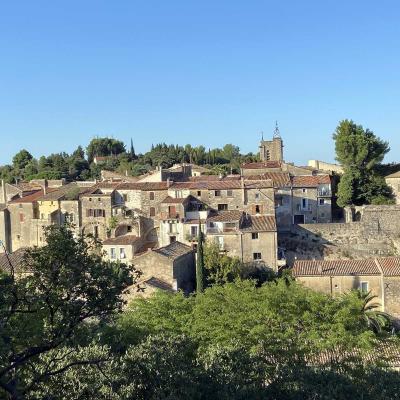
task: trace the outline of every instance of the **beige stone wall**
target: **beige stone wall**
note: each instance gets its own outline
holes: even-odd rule
[[[316,188],[297,188],[292,190],[292,199],[293,215],[304,215],[304,224],[315,223],[324,223],[331,222],[332,218],[331,203],[331,198],[324,197],[324,204],[320,206],[319,201],[318,193]],[[305,198],[307,202],[305,209],[302,203]]]
[[[132,264],[134,256],[138,251],[141,247],[143,243],[140,241],[135,242],[135,243],[127,245],[110,244],[106,245],[102,245],[104,252],[103,259],[110,261],[119,261],[123,263]],[[114,248],[116,257],[113,260],[111,257],[111,248]],[[126,257],[121,257],[121,249],[123,249]]]
[[[384,277],[383,282],[385,294],[384,303],[385,307],[385,311],[397,319],[400,319],[400,277]]]
[[[337,296],[348,292],[354,289],[359,289],[361,282],[368,282],[369,288],[372,294],[378,297],[378,302],[383,305],[381,278],[381,276],[369,275],[367,276],[311,276],[309,277],[305,276],[297,277],[296,280],[308,288],[330,295]]]
[[[39,227],[33,225],[32,220],[38,218],[38,210],[36,204],[28,203],[13,203],[8,205],[8,207],[10,214],[11,238],[11,251],[15,251],[22,247],[30,247],[34,245],[38,245],[41,232],[39,232]]]
[[[2,209],[4,210],[0,210],[0,239],[3,243],[4,246],[7,251],[11,251],[11,241],[10,222],[10,218],[9,211],[6,209]],[[0,253],[4,252],[4,250],[3,246],[0,246]]]
[[[89,196],[84,196],[81,198],[82,218],[82,229],[85,234],[95,234],[95,227],[97,227],[98,238],[101,240],[107,239],[107,231],[109,224],[110,219],[112,216],[112,196],[102,195],[96,195],[94,194]],[[100,209],[105,210],[105,217],[93,217],[87,216],[87,209]]]
[[[261,253],[262,258],[259,261],[264,263],[271,268],[276,269],[277,253],[277,238],[275,232],[258,232],[259,239],[252,239],[252,235],[249,231],[244,233],[238,232],[236,233],[210,234],[206,237],[207,242],[222,243],[218,240],[219,236],[223,238],[223,245],[222,250],[226,251],[229,256],[238,258],[245,263],[250,263],[254,262],[253,253]]]
[[[392,189],[396,200],[396,204],[400,204],[400,177],[396,178],[387,178],[389,177],[385,178],[387,185],[389,185]]]
[[[283,160],[283,144],[282,139],[278,138],[274,138],[273,140],[269,141],[261,141],[260,150],[260,157],[261,161],[279,161]]]

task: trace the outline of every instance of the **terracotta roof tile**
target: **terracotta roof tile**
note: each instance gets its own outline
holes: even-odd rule
[[[293,187],[316,187],[321,184],[329,184],[331,183],[331,179],[329,175],[302,175],[304,176],[298,175],[300,176],[294,176],[292,177],[292,181]]]
[[[165,181],[161,182],[141,182],[125,183],[121,183],[119,184],[118,189],[125,190],[139,190],[148,191],[163,190],[167,190],[169,185],[169,183]]]
[[[147,284],[145,285],[151,286],[158,289],[170,291],[173,291],[173,289],[172,285],[162,280],[155,277],[150,277],[150,278],[143,281],[142,283]]]
[[[159,248],[154,250],[153,251],[163,256],[173,259],[179,258],[180,256],[184,255],[193,251],[191,247],[184,244],[178,241],[176,241],[164,247]]]
[[[400,171],[398,171],[389,175],[385,176],[385,178],[400,178]]]
[[[400,276],[400,257],[388,257],[386,258],[378,258],[377,261],[381,267],[384,276]]]
[[[44,194],[43,190],[39,190],[26,196],[19,198],[20,197],[15,198],[9,202],[9,204],[22,203],[31,203],[36,201],[41,198]],[[56,190],[57,189],[52,189],[48,188],[47,191],[47,193],[49,193]]]
[[[291,182],[289,173],[281,172],[265,172],[265,173],[257,175],[251,175],[244,177],[246,181],[247,180],[272,180],[274,187],[287,187],[291,186]]]
[[[219,211],[215,214],[211,215],[207,218],[207,221],[214,222],[235,222],[239,221],[242,217],[243,216],[243,212],[238,210],[229,210],[227,211]]]
[[[244,217],[240,230],[250,232],[274,232],[277,230],[275,217],[271,215],[264,215],[254,216],[248,215]]]
[[[22,263],[27,250],[26,248],[21,248],[8,255],[8,259],[6,254],[4,253],[0,254],[0,270],[8,273],[11,272],[10,263],[11,262],[15,272],[25,272]]]
[[[185,203],[188,199],[188,197],[182,198],[174,198],[170,196],[168,196],[160,203],[165,204],[181,204]]]
[[[374,259],[364,259],[360,260],[295,260],[293,267],[293,276],[332,276],[359,275],[380,275],[380,271]]]

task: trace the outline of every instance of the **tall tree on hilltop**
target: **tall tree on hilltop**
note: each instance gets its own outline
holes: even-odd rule
[[[196,266],[196,292],[199,293],[203,292],[204,288],[204,263],[203,242],[203,236],[201,228],[201,223],[199,218],[198,235],[197,255]]]
[[[132,161],[133,160],[136,158],[135,149],[134,151],[133,141],[131,137],[130,151],[130,155]]]
[[[338,186],[338,205],[343,207],[350,204],[358,205],[367,204],[388,203],[392,203],[392,194],[390,189],[386,184],[383,177],[377,172],[379,166],[385,155],[390,149],[388,143],[382,140],[371,131],[356,124],[351,120],[344,120],[339,123],[333,136],[335,142],[336,158],[342,165],[344,169],[344,173]]]

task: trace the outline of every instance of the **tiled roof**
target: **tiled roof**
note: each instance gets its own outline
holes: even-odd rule
[[[143,283],[149,286],[151,286],[158,289],[170,291],[173,291],[173,289],[172,285],[160,279],[154,277],[150,277],[150,278],[143,281]]]
[[[139,190],[148,191],[163,190],[167,190],[169,185],[169,183],[165,181],[161,182],[144,182],[124,183],[120,183],[118,187],[118,189],[125,190]]]
[[[243,216],[243,212],[238,210],[229,210],[227,211],[219,211],[215,214],[211,215],[207,218],[207,221],[216,222],[235,222],[239,221],[242,217]]]
[[[295,260],[293,267],[293,276],[334,276],[357,275],[380,275],[380,271],[374,259],[365,259],[361,260]]]
[[[153,251],[163,256],[173,259],[179,258],[180,256],[184,255],[193,251],[192,248],[178,241],[176,241],[164,247],[159,248],[154,250]]]
[[[24,256],[26,252],[26,248],[21,248],[8,255],[8,259],[6,254],[1,252],[0,257],[0,270],[8,273],[11,272],[10,263],[11,262],[15,272],[24,272],[23,268],[22,267],[22,263]]]
[[[267,180],[269,179],[273,181],[274,187],[287,187],[291,186],[290,176],[289,173],[283,172],[265,172],[265,173],[257,175],[250,175],[243,178],[246,180]]]
[[[31,203],[36,201],[41,198],[44,194],[43,190],[38,190],[33,193],[26,196],[20,198],[18,197],[9,202],[9,204],[22,203]],[[49,193],[57,189],[52,189],[48,188],[47,191],[47,193]]]
[[[245,169],[256,169],[275,168],[281,168],[281,162],[279,161],[266,161],[264,162],[256,162],[246,163],[242,164],[242,168]]]
[[[189,197],[181,198],[174,198],[170,196],[168,196],[160,203],[167,204],[183,204],[188,198]]]
[[[270,232],[268,231],[274,232],[277,230],[275,217],[271,215],[262,215],[254,216],[248,215],[244,217],[240,230],[250,232]]]
[[[384,276],[400,276],[400,257],[388,257],[386,258],[378,258],[377,261],[381,267]]]
[[[298,176],[294,176],[292,177],[292,181],[293,187],[316,187],[320,184],[330,184],[331,180],[329,175],[314,175],[316,176],[310,175],[300,175]]]
[[[134,235],[124,235],[114,238],[109,238],[103,241],[103,245],[130,245],[140,240],[140,238]]]
[[[400,178],[400,171],[398,171],[396,172],[386,176],[385,178]]]

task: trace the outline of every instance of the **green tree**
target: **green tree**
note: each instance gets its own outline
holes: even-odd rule
[[[46,232],[46,246],[28,250],[23,262],[23,269],[31,272],[17,279],[11,269],[11,275],[0,276],[0,389],[12,399],[22,399],[32,387],[58,372],[52,368],[52,362],[43,365],[42,356],[66,344],[73,345],[79,343],[82,332],[90,321],[105,321],[115,312],[121,309],[123,302],[120,296],[123,290],[132,283],[131,270],[125,265],[106,262],[94,251],[96,243],[82,237],[75,239],[72,232],[65,226],[50,226]]]
[[[197,293],[201,293],[204,289],[204,264],[203,243],[203,236],[201,228],[201,224],[199,220],[198,233],[197,255],[196,264],[196,291]]]
[[[25,167],[33,158],[33,156],[26,150],[24,149],[19,152],[13,157],[13,166],[16,168],[21,170],[25,168]]]
[[[374,203],[376,201],[382,202],[382,197],[386,198],[388,203],[392,201],[392,196],[390,188],[386,184],[383,177],[378,174],[379,167],[385,155],[389,150],[389,145],[376,136],[372,131],[366,129],[350,120],[344,120],[339,123],[333,136],[335,142],[336,158],[342,165],[344,169],[344,173],[338,187],[338,205],[343,206],[353,204],[358,205]]]
[[[125,146],[122,141],[106,137],[104,138],[93,138],[87,147],[86,150],[89,164],[90,164],[95,156],[104,156],[117,155],[125,152]]]

